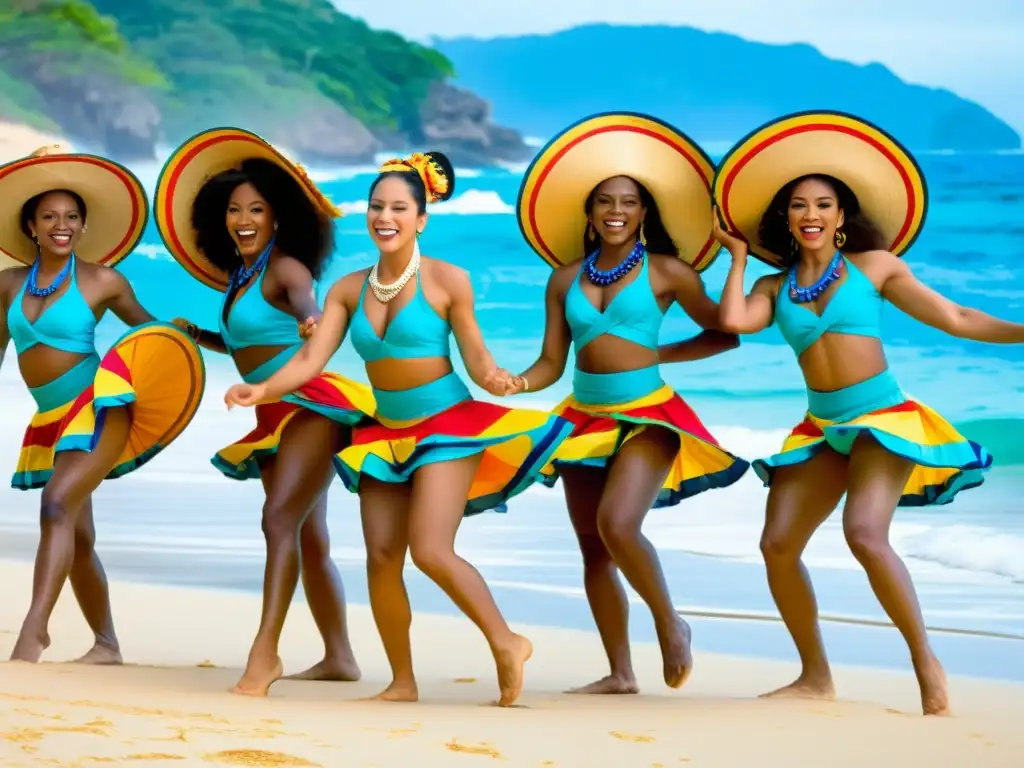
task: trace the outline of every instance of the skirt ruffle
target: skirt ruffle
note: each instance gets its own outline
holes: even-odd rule
[[[551,487],[557,480],[560,467],[567,465],[604,467],[628,440],[640,434],[650,426],[667,428],[680,436],[680,447],[653,508],[673,506],[685,499],[710,489],[727,487],[739,480],[749,467],[749,463],[724,450],[681,397],[668,386],[663,386],[649,394],[630,402],[606,406],[580,403],[570,395],[553,411],[573,424],[573,431],[557,450],[549,466],[545,468],[544,482]]]
[[[352,427],[370,418],[376,409],[372,392],[368,387],[331,372],[325,372],[296,391],[276,402],[255,406],[256,427],[244,437],[221,450],[211,460],[214,466],[229,478],[241,480],[260,478],[260,461],[277,453],[285,429],[295,416],[304,410],[313,412],[346,426]]]
[[[928,506],[949,504],[961,490],[980,486],[994,459],[983,447],[965,438],[944,418],[924,404],[910,399],[902,403],[875,410],[843,422],[835,422],[817,418],[810,414],[787,437],[780,453],[753,462],[754,470],[766,486],[770,486],[776,469],[808,461],[827,447],[843,455],[849,455],[857,438],[864,434],[869,435],[889,452],[914,462],[915,466],[905,486],[898,506]]]
[[[83,379],[79,391],[58,405],[37,411],[26,430],[12,487],[23,490],[41,488],[50,480],[57,454],[66,451],[92,451],[98,443],[106,413],[110,408],[130,406],[131,423],[125,448],[106,478],[114,479],[141,467],[173,442],[189,424],[197,412],[205,387],[205,368],[199,349],[189,337],[175,326],[160,322],[152,322],[132,329],[120,338],[100,361],[93,376]]]
[[[465,510],[467,516],[490,510],[505,513],[507,501],[536,482],[556,448],[573,428],[569,423],[549,413],[523,409],[511,409],[488,402],[464,400],[434,415],[413,421],[400,423],[380,422],[354,429],[352,444],[335,456],[337,473],[350,491],[358,492],[361,474],[383,482],[400,483],[408,482],[419,468],[427,464],[460,459],[483,452],[483,456],[473,480]]]

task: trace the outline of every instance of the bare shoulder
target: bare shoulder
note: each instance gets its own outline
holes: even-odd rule
[[[782,283],[783,273],[764,275],[756,280],[752,288],[752,293],[776,294],[780,288]]]
[[[678,257],[660,254],[648,254],[650,268],[657,274],[674,282],[685,280],[699,279],[699,273],[688,263]]]
[[[283,253],[277,253],[274,258],[270,261],[269,270],[280,282],[291,282],[297,279],[302,279],[311,280],[312,278],[308,267],[296,258]]]
[[[564,265],[559,266],[554,269],[549,280],[549,285],[553,289],[564,295],[573,282],[578,276],[582,267],[583,260],[579,259]]]
[[[421,274],[425,275],[429,285],[437,286],[452,299],[468,297],[472,298],[473,291],[471,277],[467,270],[440,259],[428,257],[421,257]]]
[[[29,271],[29,267],[15,267],[2,270],[0,270],[0,299],[4,302],[5,306],[10,302],[14,295],[27,277]]]
[[[363,285],[369,276],[370,268],[365,268],[345,275],[337,280],[328,291],[327,301],[336,301],[349,308],[353,308],[357,304]]]
[[[909,270],[904,261],[887,250],[873,250],[860,253],[844,254],[845,257],[874,283],[878,286],[895,275]]]
[[[108,297],[117,294],[126,289],[131,289],[130,280],[115,268],[101,265],[80,262],[77,266],[78,274],[100,287],[104,295]]]

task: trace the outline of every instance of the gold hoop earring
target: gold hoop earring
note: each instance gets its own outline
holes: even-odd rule
[[[834,239],[837,248],[842,248],[845,244],[847,240],[847,237],[845,233],[838,229],[837,228]]]
[[[592,224],[588,222],[587,230],[586,232],[588,240],[596,240],[596,233]]]
[[[639,241],[645,248],[647,244],[646,236],[645,238],[644,222],[641,223],[639,230]]]

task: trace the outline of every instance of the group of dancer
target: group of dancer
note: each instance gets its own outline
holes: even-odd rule
[[[409,633],[412,614],[403,578],[406,555],[481,629],[495,658],[501,705],[511,705],[521,692],[532,645],[508,626],[482,577],[453,547],[463,517],[498,509],[534,483],[561,484],[582,556],[586,592],[610,665],[610,673],[576,693],[637,693],[628,640],[628,604],[619,571],[650,608],[662,652],[665,684],[680,688],[692,671],[691,630],[675,609],[654,546],[641,532],[648,512],[736,482],[752,464],[723,448],[660,374],[660,365],[717,356],[775,322],[796,356],[807,385],[808,411],[775,456],[753,460],[753,470],[769,489],[762,545],[771,592],[802,660],[800,677],[773,695],[835,696],[812,588],[800,556],[810,537],[845,495],[843,530],[878,599],[908,644],[926,715],[949,712],[945,674],[929,644],[912,582],[887,538],[896,507],[948,504],[960,490],[979,485],[993,458],[931,409],[904,394],[888,367],[879,335],[883,302],[956,337],[995,343],[1024,343],[1024,327],[955,304],[920,283],[900,257],[922,229],[927,201],[924,179],[910,154],[882,130],[850,115],[811,112],[787,116],[754,130],[716,165],[682,132],[645,114],[609,113],[590,117],[564,130],[541,151],[524,176],[517,209],[526,241],[554,269],[545,293],[546,331],[537,361],[518,375],[496,365],[474,314],[473,286],[467,272],[420,252],[430,206],[455,192],[454,168],[440,152],[385,162],[370,187],[366,223],[379,259],[335,282],[319,307],[313,289],[334,249],[335,208],[301,169],[256,135],[233,127],[206,131],[185,142],[169,159],[156,188],[154,218],[170,254],[195,278],[224,295],[215,331],[181,318],[160,322],[141,306],[127,280],[112,268],[136,247],[149,216],[146,194],[131,172],[106,158],[44,150],[0,168],[0,254],[10,260],[0,272],[0,358],[12,338],[23,378],[37,404],[12,486],[42,489],[41,526],[31,603],[11,658],[36,662],[49,644],[48,621],[67,578],[96,640],[81,662],[121,663],[104,573],[95,549],[91,494],[102,481],[138,469],[171,443],[193,419],[206,384],[201,348],[231,356],[242,380],[223,396],[228,406],[254,407],[256,428],[212,457],[226,477],[263,482],[266,559],[261,620],[236,692],[262,696],[283,673],[278,640],[300,576],[326,655],[299,679],[358,680],[361,674],[347,635],[342,581],[330,557],[326,491],[336,475],[359,498],[371,608],[394,678],[378,699],[417,701]],[[546,389],[561,379],[573,347],[572,394],[551,413],[475,400],[451,363],[452,334],[473,383],[497,398]],[[659,345],[661,319],[676,303],[704,330],[693,338]],[[364,363],[370,387],[325,369],[347,335]],[[95,350],[94,328],[108,308],[131,328],[102,358]],[[719,303],[708,296],[700,275],[723,247],[733,260]],[[778,269],[743,289],[749,255]]]

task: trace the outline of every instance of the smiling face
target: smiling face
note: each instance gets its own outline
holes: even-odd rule
[[[252,184],[247,182],[235,188],[230,197],[226,213],[226,227],[242,258],[253,258],[258,256],[265,248],[273,236],[275,228],[275,219],[272,209]]]
[[[408,246],[425,226],[427,218],[427,214],[418,212],[417,205],[408,183],[397,175],[381,179],[372,192],[367,211],[367,226],[370,234],[381,253],[395,253]]]
[[[646,214],[646,210],[642,202],[638,185],[632,179],[621,176],[607,179],[597,187],[593,197],[593,203],[588,219],[602,242],[608,245],[621,245],[636,240],[638,230]]]
[[[844,223],[844,214],[839,205],[836,189],[822,179],[810,178],[803,181],[794,188],[788,205],[787,214],[789,229],[799,246],[808,251],[835,248],[835,233]]]
[[[58,257],[67,257],[73,252],[84,230],[85,220],[77,202],[73,196],[61,191],[53,191],[45,194],[39,199],[34,216],[28,223],[29,229],[42,251]]]

